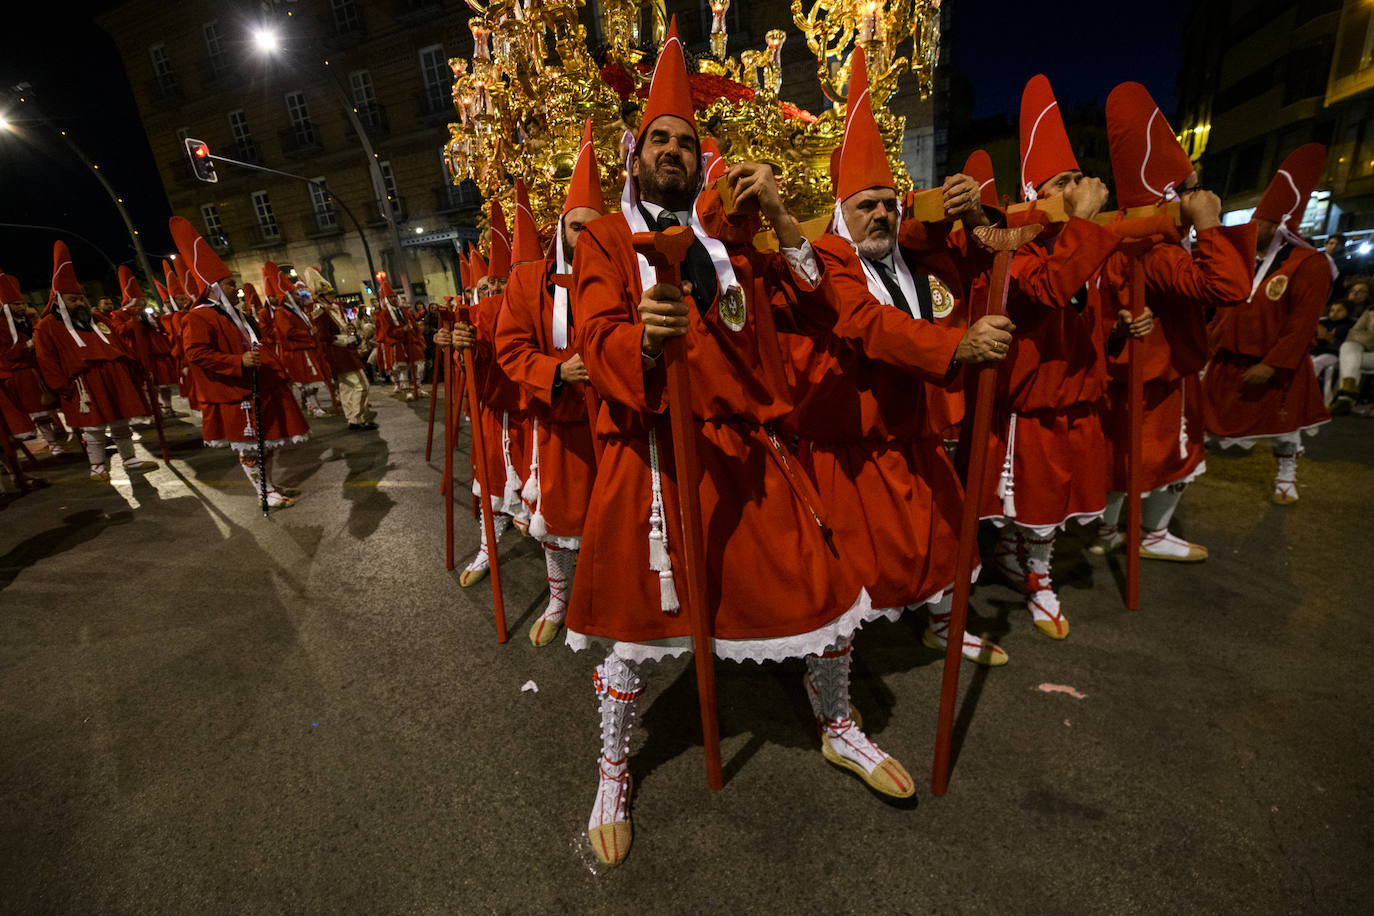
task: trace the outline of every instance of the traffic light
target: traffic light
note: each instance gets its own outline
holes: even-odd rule
[[[218,178],[214,164],[212,160],[208,146],[204,141],[187,137],[184,141],[187,154],[195,177],[201,181],[209,183],[216,183]]]

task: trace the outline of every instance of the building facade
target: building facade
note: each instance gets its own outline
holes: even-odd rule
[[[1178,115],[1173,123],[1191,157],[1200,164],[1202,182],[1222,195],[1231,222],[1247,218],[1286,155],[1306,142],[1320,142],[1328,147],[1327,167],[1302,223],[1303,234],[1319,241],[1339,231],[1357,248],[1368,240],[1374,227],[1374,65],[1374,5],[1365,0],[1197,0],[1185,27],[1184,54],[1178,82]]]
[[[375,272],[407,273],[416,294],[454,295],[456,243],[479,237],[481,198],[470,181],[453,187],[440,155],[454,113],[449,58],[471,58],[470,9],[460,0],[278,0],[238,6],[207,0],[131,0],[99,20],[119,49],[173,211],[195,224],[243,281],[256,281],[267,259],[289,270],[317,266],[343,294],[368,294]],[[816,64],[785,0],[735,1],[727,15],[730,54],[762,46],[767,30],[785,28],[789,39],[783,49],[783,97],[818,114],[828,106],[816,76]],[[934,104],[920,99],[909,73],[890,107],[907,118],[904,157],[918,185],[935,180]],[[676,15],[688,53],[708,54],[711,17],[707,0],[670,0],[666,12]],[[295,178],[217,162],[218,183],[197,181],[184,150],[187,137],[204,141],[213,154],[299,177]],[[601,44],[597,2],[590,0],[580,13],[592,49]],[[370,168],[368,149],[375,153],[377,169]]]

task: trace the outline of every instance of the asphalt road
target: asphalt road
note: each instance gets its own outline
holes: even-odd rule
[[[913,803],[890,804],[821,759],[800,682],[801,666],[718,665],[726,787],[706,790],[689,661],[651,667],[643,721],[633,738],[635,847],[619,870],[596,867],[583,835],[594,792],[599,725],[589,677],[596,658],[530,645],[525,633],[546,599],[542,558],[535,544],[510,533],[501,548],[511,640],[497,644],[487,586],[463,590],[444,568],[439,466],[424,462],[424,410],[378,393],[380,434],[347,433],[339,419],[317,420],[312,443],[282,454],[279,478],[305,491],[297,506],[262,519],[247,483],[224,451],[201,449],[195,425],[172,424],[174,466],[107,486],[90,482],[77,458],[54,466],[49,489],[0,503],[0,910],[7,912],[1067,912],[1369,913],[1374,907],[1374,680],[1368,672],[1374,621],[1366,564],[1374,554],[1374,421],[1341,417],[1314,439],[1300,467],[1300,504],[1275,508],[1267,500],[1272,457],[1216,454],[1180,509],[1181,531],[1213,552],[1204,565],[1146,564],[1140,612],[1121,609],[1119,559],[1088,558],[1080,536],[1063,539],[1055,564],[1073,634],[1062,644],[1039,635],[1013,593],[995,583],[976,590],[974,629],[994,636],[1012,657],[1001,670],[965,670],[951,791],[940,799],[928,791],[941,658],[920,646],[918,621],[870,625],[857,640],[854,696],[871,735],[922,783]],[[476,550],[476,523],[458,513],[458,567]]]

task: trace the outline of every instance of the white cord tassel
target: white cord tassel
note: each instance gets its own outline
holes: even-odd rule
[[[1179,449],[1180,459],[1186,460],[1188,456],[1188,444],[1186,410],[1186,387],[1180,390],[1180,415],[1179,438]]]
[[[520,498],[521,488],[521,483],[515,470],[511,455],[511,443],[509,429],[509,415],[508,411],[502,411],[502,444],[505,473],[504,511],[513,516],[520,516],[521,502]]]
[[[1011,412],[1008,427],[1007,446],[1002,469],[997,489],[997,495],[1002,499],[1003,515],[1007,518],[1016,518],[1016,512],[1014,500],[1014,456],[1017,413]]]
[[[648,441],[651,470],[651,487],[652,493],[649,523],[649,538],[650,568],[659,574],[661,609],[667,613],[676,613],[681,607],[676,593],[668,546],[666,530],[666,514],[663,499],[656,432],[650,429]]]
[[[530,475],[523,488],[521,496],[526,503],[534,506],[533,514],[528,529],[531,536],[541,540],[547,533],[546,521],[542,513],[542,494],[540,478],[540,463],[539,422],[535,417],[532,421],[533,443],[531,457]]]

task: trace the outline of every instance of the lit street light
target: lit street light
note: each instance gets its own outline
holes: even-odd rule
[[[252,41],[257,50],[264,53],[273,53],[280,49],[280,37],[276,31],[267,27],[259,27],[252,33]]]

